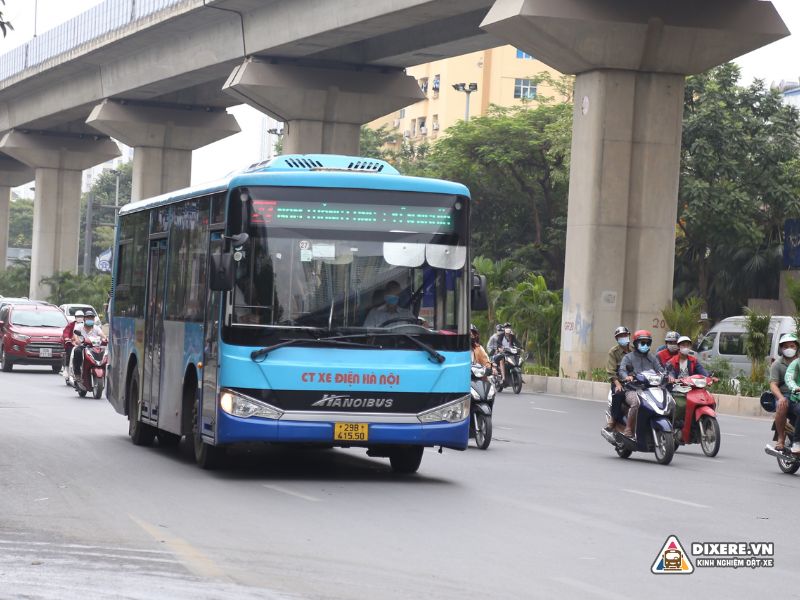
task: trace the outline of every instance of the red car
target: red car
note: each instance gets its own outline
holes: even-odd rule
[[[64,348],[61,335],[68,321],[61,310],[54,306],[45,304],[9,304],[0,308],[0,369],[5,372],[10,372],[15,364],[40,365],[49,365],[56,374],[61,370]]]

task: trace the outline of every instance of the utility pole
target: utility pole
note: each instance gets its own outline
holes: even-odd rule
[[[83,275],[90,275],[91,261],[92,231],[94,192],[89,192],[87,196],[87,203],[85,217],[84,245],[83,268]]]

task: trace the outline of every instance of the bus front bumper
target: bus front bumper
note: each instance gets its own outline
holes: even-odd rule
[[[218,416],[216,445],[253,442],[294,443],[307,443],[337,446],[356,446],[367,447],[389,445],[415,445],[432,447],[437,446],[461,450],[466,449],[468,442],[469,418],[456,423],[440,422],[427,424],[399,423],[370,423],[368,427],[368,440],[357,442],[334,440],[334,421],[318,421],[278,420],[255,418],[241,418],[230,415],[220,410]]]

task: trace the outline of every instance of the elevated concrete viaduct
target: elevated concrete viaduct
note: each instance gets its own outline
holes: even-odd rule
[[[416,101],[422,94],[414,81],[403,73],[403,67],[511,42],[562,72],[577,74],[562,341],[562,369],[570,374],[602,364],[615,325],[658,329],[660,309],[671,299],[684,75],[697,73],[789,34],[770,1],[753,0],[453,0],[137,0],[107,0],[95,9],[101,26],[88,19],[80,39],[70,44],[48,31],[22,49],[0,57],[0,132],[14,132],[0,140],[0,151],[37,170],[37,203],[55,202],[42,194],[55,188],[62,207],[75,206],[77,191],[61,162],[57,168],[21,143],[45,133],[75,136],[105,134],[134,146],[134,198],[157,194],[188,183],[191,151],[239,130],[224,108],[243,102],[287,122],[286,151],[357,153],[359,125]],[[72,257],[56,265],[39,235],[34,246],[35,277],[47,275],[56,267],[74,268]],[[106,153],[82,148],[80,165]],[[73,235],[66,225],[55,225],[56,240]],[[60,174],[45,182],[45,169],[56,169]],[[60,250],[72,254],[72,248],[57,240]],[[39,291],[32,273],[32,292]]]

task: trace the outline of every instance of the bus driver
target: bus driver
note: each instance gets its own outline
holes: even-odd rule
[[[417,322],[417,319],[410,310],[399,306],[399,296],[402,289],[400,285],[397,281],[389,281],[386,285],[383,294],[384,303],[370,310],[364,322],[364,327],[369,328],[373,328],[380,327],[389,321],[400,320],[398,322],[405,320]]]

